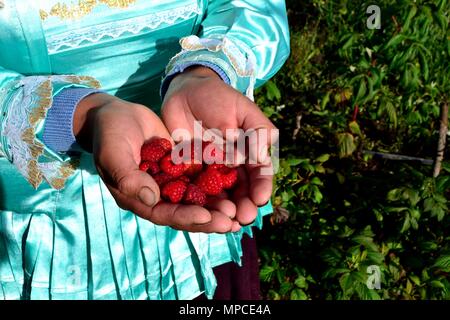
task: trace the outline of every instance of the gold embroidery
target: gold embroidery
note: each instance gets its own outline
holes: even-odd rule
[[[32,186],[36,189],[37,189],[42,182],[43,181],[43,177],[41,172],[38,167],[38,164],[36,160],[32,160],[28,162],[28,180]]]
[[[79,163],[79,161],[75,159],[64,163],[59,167],[58,172],[53,178],[49,179],[47,178],[39,167],[38,158],[43,155],[45,146],[36,139],[36,132],[35,128],[39,121],[43,120],[52,104],[52,98],[53,92],[52,79],[48,78],[47,80],[43,81],[35,91],[38,97],[37,105],[31,112],[28,119],[31,126],[25,129],[22,133],[21,138],[27,145],[32,158],[28,163],[27,169],[28,173],[27,180],[31,183],[33,187],[37,189],[44,179],[48,181],[51,186],[56,189],[63,189],[65,182],[74,172]],[[87,76],[77,76],[71,75],[69,76],[62,76],[62,80],[67,82],[90,86],[96,88],[100,88],[101,84],[94,78]]]
[[[77,159],[72,159],[68,162],[63,164],[59,169],[59,173],[57,177],[53,179],[49,182],[52,187],[58,190],[62,189],[64,186],[66,181],[74,172],[79,165],[79,160]]]
[[[138,0],[78,0],[78,4],[72,4],[68,5],[63,3],[58,3],[51,8],[49,12],[47,12],[44,10],[40,10],[40,15],[42,20],[46,20],[50,16],[58,17],[63,20],[74,20],[79,19],[89,14],[93,11],[95,7],[101,4],[107,5],[110,8],[119,8],[123,9],[128,7],[136,2]]]
[[[41,9],[39,12],[40,14],[41,20],[44,20],[48,18],[48,16],[49,16],[47,12]]]

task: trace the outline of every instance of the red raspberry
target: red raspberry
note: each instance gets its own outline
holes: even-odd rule
[[[222,176],[218,170],[208,168],[207,170],[201,173],[198,177],[196,181],[196,185],[202,189],[207,195],[216,195],[220,194],[223,190]]]
[[[200,140],[197,144],[193,141],[192,141],[190,146],[191,150],[190,160],[184,162],[185,164],[185,170],[184,174],[190,176],[195,176],[202,171],[203,167],[202,160],[202,143]]]
[[[160,160],[166,153],[166,152],[163,146],[158,142],[160,140],[153,140],[151,141],[146,143],[142,146],[141,151],[141,160],[143,161],[147,161],[156,162]]]
[[[166,173],[162,172],[159,173],[152,177],[158,185],[160,187],[164,186],[167,182],[171,181],[173,178],[172,176]]]
[[[185,169],[186,167],[184,174],[188,176],[194,176],[201,172],[203,168],[203,165],[200,163],[187,163],[189,164],[185,164]]]
[[[213,163],[215,164],[208,165],[208,168],[215,169],[220,171],[227,166],[224,165],[226,164],[219,164]]]
[[[222,182],[224,190],[225,189],[229,189],[233,187],[237,181],[238,173],[237,169],[224,166],[218,170],[220,173],[222,177]]]
[[[206,202],[206,194],[197,186],[193,184],[189,184],[187,188],[184,196],[183,203],[190,204],[198,205],[200,206],[204,206]]]
[[[170,141],[164,138],[159,138],[161,139],[158,139],[159,144],[162,146],[166,153],[172,150],[172,145]]]
[[[210,164],[216,163],[221,164],[225,162],[225,158],[223,150],[218,145],[211,142],[204,142],[203,145],[203,162]]]
[[[186,184],[182,181],[178,180],[174,181],[171,181],[166,184],[162,187],[161,194],[162,198],[166,200],[171,202],[172,203],[179,203],[183,198],[185,192],[187,188]]]
[[[139,169],[142,171],[146,172],[150,167],[152,162],[148,161],[142,161],[139,166]]]
[[[184,173],[185,169],[185,165],[183,163],[179,164],[174,164],[171,159],[171,154],[168,154],[162,158],[160,162],[160,167],[162,171],[170,175],[175,178],[180,176]]]
[[[190,180],[187,176],[183,175],[179,177],[178,180],[185,182],[187,184],[191,183],[190,182]]]
[[[147,171],[149,174],[153,176],[154,175],[160,172],[160,170],[159,166],[157,162],[151,162],[150,165],[149,169]]]

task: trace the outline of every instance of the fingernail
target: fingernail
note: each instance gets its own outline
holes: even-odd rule
[[[156,198],[154,193],[151,189],[147,187],[143,187],[140,191],[138,195],[139,200],[145,204],[146,205],[151,207],[155,205],[155,202]]]
[[[212,221],[212,217],[211,216],[203,215],[201,216],[197,216],[194,221],[194,224],[199,225],[204,225],[210,223]]]
[[[256,220],[257,219],[254,220],[247,224],[241,224],[242,227],[244,227],[252,225]]]

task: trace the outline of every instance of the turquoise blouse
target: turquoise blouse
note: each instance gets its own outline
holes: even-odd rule
[[[158,111],[160,104],[159,90],[163,76],[172,72],[181,64],[200,62],[213,63],[225,72],[232,86],[251,97],[254,87],[262,84],[280,68],[289,54],[289,36],[284,1],[168,0],[157,1],[135,0],[2,0],[0,6],[0,298],[9,299],[191,299],[203,293],[212,298],[216,284],[212,267],[231,261],[240,262],[241,250],[240,240],[243,232],[252,233],[249,226],[239,232],[222,235],[184,232],[153,224],[119,208],[96,172],[91,155],[87,153],[71,154],[54,152],[42,142],[42,132],[53,97],[67,87],[96,87],[127,100],[144,104]],[[261,226],[262,216],[272,211],[270,205],[260,209],[255,225]]]

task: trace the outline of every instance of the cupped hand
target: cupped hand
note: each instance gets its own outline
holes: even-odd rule
[[[270,134],[266,135],[267,139],[258,140],[257,143],[249,146],[249,153],[255,155],[264,154],[277,137],[277,131],[273,124],[268,120],[255,103],[230,86],[224,83],[214,71],[204,67],[194,67],[176,76],[171,82],[165,97],[162,109],[162,118],[167,128],[171,133],[180,128],[186,129],[194,135],[194,121],[202,121],[203,129],[218,129],[225,138],[227,129],[255,130],[264,130]],[[266,172],[271,172],[271,165],[270,158],[266,157],[252,164],[244,165],[245,170],[239,170],[239,182],[232,199],[237,208],[235,219],[242,225],[248,225],[255,220],[257,213],[257,207],[265,204],[271,199],[273,174]]]
[[[91,95],[83,99],[77,107],[74,117],[74,133],[80,145],[88,151],[92,151],[98,173],[121,208],[131,211],[143,218],[156,224],[169,226],[176,229],[194,232],[217,232],[222,233],[236,230],[240,227],[229,218],[235,216],[236,208],[229,200],[223,200],[204,208],[198,206],[166,203],[159,201],[160,197],[159,187],[150,175],[145,172],[139,170],[140,156],[140,151],[144,142],[154,137],[162,137],[171,140],[170,136],[166,128],[157,115],[145,106],[128,102],[106,94],[100,93]]]

